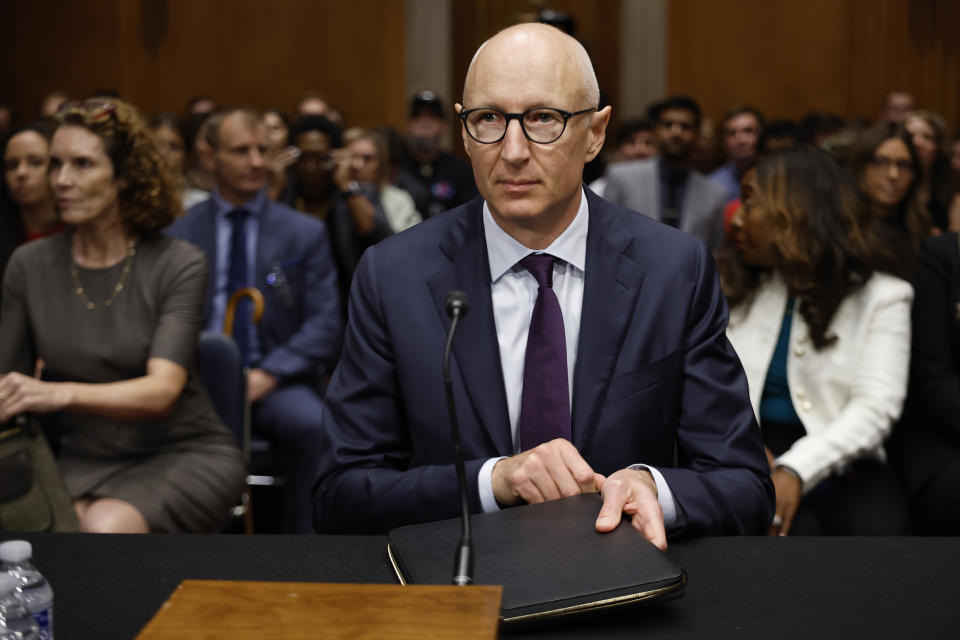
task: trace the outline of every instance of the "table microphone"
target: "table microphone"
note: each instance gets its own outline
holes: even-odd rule
[[[454,457],[461,503],[461,512],[462,533],[454,559],[453,584],[461,586],[472,584],[473,556],[468,501],[465,476],[465,469],[452,385],[449,368],[450,355],[454,335],[460,319],[466,314],[468,307],[466,292],[454,290],[447,295],[445,306],[451,322],[443,355],[443,371],[453,446]]]

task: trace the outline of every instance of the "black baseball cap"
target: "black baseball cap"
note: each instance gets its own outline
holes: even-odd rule
[[[409,117],[414,118],[420,115],[421,111],[426,109],[437,118],[445,118],[445,113],[442,101],[436,93],[430,90],[421,90],[414,95],[410,104],[410,112]]]

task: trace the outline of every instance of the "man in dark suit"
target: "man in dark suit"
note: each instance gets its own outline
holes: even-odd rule
[[[451,372],[466,464],[469,504],[474,513],[600,490],[604,499],[595,526],[600,532],[614,529],[624,515],[656,545],[666,548],[666,530],[673,534],[764,533],[773,517],[773,491],[742,368],[725,336],[727,309],[708,249],[689,236],[604,201],[582,187],[582,168],[601,148],[611,109],[596,110],[600,93],[588,55],[577,41],[546,25],[528,24],[508,28],[483,45],[471,63],[458,112],[463,124],[463,138],[482,197],[368,249],[355,275],[344,353],[327,392],[330,414],[315,493],[315,523],[319,531],[378,532],[403,524],[457,516],[460,507],[440,365],[449,320],[443,306],[449,290],[463,289],[471,305],[457,333]]]
[[[208,139],[218,186],[211,198],[194,206],[168,229],[168,234],[191,241],[206,252],[211,272],[204,322],[205,330],[221,331],[228,299],[234,290],[253,285],[262,293],[265,303],[262,320],[254,327],[247,302],[237,306],[234,334],[248,370],[248,395],[253,404],[252,423],[254,432],[274,442],[291,455],[290,481],[293,506],[293,531],[311,533],[311,487],[319,451],[323,412],[322,391],[325,374],[332,368],[338,353],[342,331],[337,276],[324,223],[266,198],[265,131],[255,111],[235,109],[213,117],[209,125]]]
[[[659,156],[649,159],[611,165],[608,170],[604,199],[641,213],[688,232],[715,248],[721,244],[723,237],[723,211],[728,196],[723,188],[693,168],[691,158],[699,133],[701,114],[699,105],[689,96],[672,96],[654,104],[648,111],[648,118],[654,122],[654,138],[660,150]]]

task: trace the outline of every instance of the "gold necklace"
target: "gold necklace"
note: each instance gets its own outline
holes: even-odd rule
[[[123,267],[120,280],[115,286],[109,298],[102,303],[104,307],[109,307],[123,289],[132,265],[132,261],[136,252],[135,247],[135,241],[129,240],[127,247],[127,255],[125,263]],[[96,308],[97,304],[90,300],[86,294],[79,278],[79,273],[75,262],[71,256],[70,270],[75,288],[75,294],[79,296],[82,300],[86,309],[89,310]]]

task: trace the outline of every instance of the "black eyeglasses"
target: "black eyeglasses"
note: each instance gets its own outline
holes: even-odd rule
[[[508,113],[492,107],[462,110],[458,115],[471,138],[483,144],[493,144],[502,140],[506,133],[510,120],[517,119],[525,136],[531,142],[542,144],[549,144],[560,138],[564,132],[569,118],[593,112],[598,108],[590,108],[574,112],[570,112],[555,108],[545,107],[533,107],[521,113]]]

